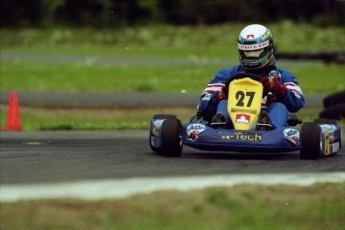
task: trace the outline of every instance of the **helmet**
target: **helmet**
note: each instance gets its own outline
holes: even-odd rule
[[[273,41],[271,32],[264,26],[258,24],[254,24],[246,27],[240,32],[238,43],[239,57],[240,62],[243,67],[247,69],[258,69],[267,66],[270,62],[274,64],[273,49]]]

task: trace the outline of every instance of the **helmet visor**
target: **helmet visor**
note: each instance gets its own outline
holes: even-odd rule
[[[258,49],[260,50],[248,51],[243,51],[243,56],[246,58],[259,58],[263,52],[265,50],[263,49]]]
[[[267,47],[262,49],[256,50],[250,50],[252,51],[244,50],[239,50],[240,56],[242,59],[251,60],[256,60],[260,59],[266,55],[267,55],[268,51],[268,49]]]

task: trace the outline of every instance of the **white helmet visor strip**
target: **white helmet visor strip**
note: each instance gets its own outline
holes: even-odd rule
[[[250,45],[242,44],[238,43],[238,49],[241,50],[246,51],[250,51],[262,49],[269,46],[270,45],[270,41],[268,40],[262,43],[256,44],[248,44]]]

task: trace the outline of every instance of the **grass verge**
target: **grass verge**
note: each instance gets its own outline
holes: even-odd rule
[[[343,216],[345,212],[345,202],[343,198],[345,183],[325,183],[304,187],[279,185],[275,186],[244,185],[232,187],[219,187],[187,192],[167,191],[143,195],[136,195],[127,199],[94,201],[90,202],[78,200],[57,200],[23,201],[11,203],[1,203],[1,229],[118,229],[199,229],[267,229],[286,230],[290,229],[313,230],[322,230],[326,229],[339,230],[344,229],[345,223]]]
[[[141,108],[125,109],[121,108],[107,109],[87,109],[69,108],[71,109],[61,108],[27,107],[22,106],[20,109],[20,113],[22,129],[27,131],[44,130],[110,130],[133,129],[149,129],[150,122],[154,114],[174,114],[184,123],[188,122],[192,116],[196,113],[196,107],[177,107],[173,108],[169,107],[155,108]],[[314,107],[302,109],[297,115],[304,121],[311,121],[317,118],[321,108]],[[1,123],[1,127],[5,127],[7,115],[7,106],[0,106]]]

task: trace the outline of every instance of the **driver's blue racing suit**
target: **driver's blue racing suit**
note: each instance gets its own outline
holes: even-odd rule
[[[304,97],[296,78],[293,74],[281,68],[275,67],[271,67],[254,74],[256,74],[262,77],[266,76],[279,77],[280,79],[279,83],[286,88],[286,95],[282,98],[278,99],[270,92],[262,99],[262,110],[267,111],[270,116],[273,128],[287,126],[288,112],[294,113],[300,110],[304,105]],[[208,114],[221,113],[225,116],[228,126],[232,128],[232,123],[227,110],[227,99],[217,101],[216,94],[223,88],[230,77],[242,72],[246,72],[244,68],[240,65],[219,70],[203,92],[200,99],[199,110]]]

